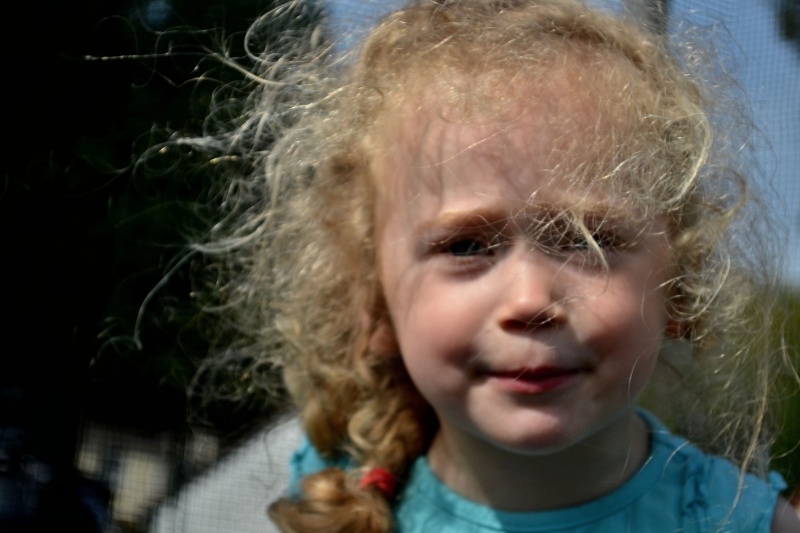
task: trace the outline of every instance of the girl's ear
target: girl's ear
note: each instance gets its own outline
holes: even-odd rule
[[[375,329],[370,337],[369,344],[369,350],[377,355],[389,357],[399,354],[399,347],[392,324],[388,318],[380,318],[377,322]]]

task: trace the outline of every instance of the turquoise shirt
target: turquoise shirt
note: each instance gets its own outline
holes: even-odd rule
[[[471,502],[452,491],[435,477],[424,457],[418,458],[412,468],[410,476],[395,505],[397,533],[579,532],[694,533],[706,532],[747,533],[769,532],[773,512],[779,492],[787,486],[776,472],[765,482],[749,474],[742,478],[738,469],[730,461],[705,454],[685,440],[672,434],[650,414],[642,412],[651,430],[651,454],[644,466],[623,485],[610,493],[587,503],[558,510],[528,513],[504,512]],[[293,488],[296,495],[299,478],[327,467],[345,465],[326,462],[306,440],[292,458]]]

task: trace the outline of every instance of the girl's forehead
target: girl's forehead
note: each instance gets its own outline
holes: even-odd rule
[[[561,55],[538,61],[522,61],[493,68],[462,63],[452,64],[437,60],[396,73],[377,87],[381,101],[368,128],[367,156],[381,164],[381,158],[401,150],[444,160],[469,152],[500,157],[538,151],[537,157],[547,156],[547,162],[551,167],[610,163],[609,158],[626,132],[641,131],[643,116],[649,113],[656,90],[629,61],[611,52],[585,51],[565,46]]]
[[[515,95],[493,109],[489,106],[471,110],[425,95],[410,99],[385,115],[371,151],[371,169],[378,188],[396,198],[399,193],[412,194],[416,191],[441,192],[445,186],[460,185],[484,194],[497,194],[504,190],[532,194],[540,189],[543,196],[557,191],[550,184],[558,184],[559,196],[572,196],[575,188],[582,197],[593,186],[586,176],[592,166],[608,166],[606,144],[609,121],[580,98],[568,98],[566,94],[538,91]]]
[[[384,96],[382,108],[371,128],[373,157],[380,159],[385,154],[401,150],[444,160],[463,154],[503,157],[547,156],[547,162],[553,166],[573,163],[580,164],[609,152],[614,134],[635,127],[636,120],[624,93],[636,84],[631,83],[628,75],[612,77],[594,72],[578,60],[531,73],[520,70],[503,69],[469,73],[444,66],[434,73],[429,66],[424,74],[410,75]]]
[[[382,157],[377,158],[374,171],[381,190],[382,206],[378,210],[380,217],[395,216],[438,220],[452,216],[458,219],[475,215],[497,220],[518,219],[569,212],[582,218],[586,215],[630,219],[638,212],[628,202],[605,187],[576,178],[581,172],[564,164],[557,152],[567,152],[575,140],[563,140],[536,114],[521,114],[512,120],[453,123],[436,114],[419,113],[399,124],[394,144],[386,146]]]

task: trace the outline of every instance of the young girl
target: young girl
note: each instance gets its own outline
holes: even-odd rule
[[[237,348],[280,367],[307,437],[291,462],[295,480],[286,497],[271,505],[269,516],[285,532],[688,531],[800,531],[800,522],[778,494],[785,486],[777,474],[768,475],[767,394],[774,351],[769,347],[768,271],[762,264],[765,236],[750,221],[745,182],[731,158],[731,127],[691,70],[698,58],[675,61],[666,39],[571,0],[419,0],[385,18],[368,36],[355,57],[337,61],[313,46],[296,48],[278,58],[265,54],[261,80],[237,127],[222,137],[229,149],[218,161],[256,170],[233,180],[224,204],[231,232],[209,248],[230,259],[232,279],[221,291],[250,342]],[[694,442],[672,435],[657,416]]]

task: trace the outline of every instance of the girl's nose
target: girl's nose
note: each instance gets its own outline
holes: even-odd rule
[[[562,290],[564,273],[563,266],[554,261],[535,252],[516,253],[509,259],[509,267],[498,313],[499,325],[506,331],[530,331],[563,326],[567,320],[564,295]]]

